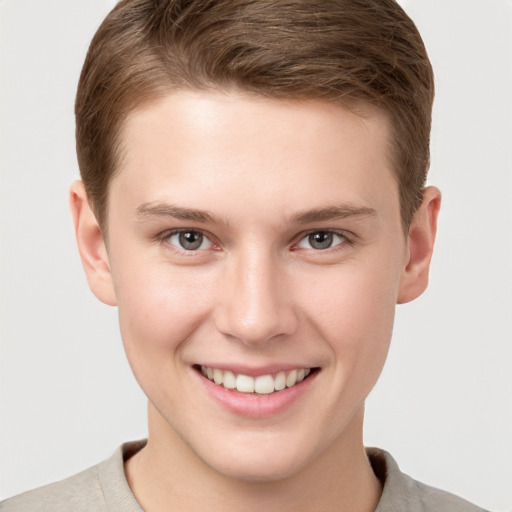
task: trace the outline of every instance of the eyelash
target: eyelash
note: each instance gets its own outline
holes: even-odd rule
[[[210,235],[199,229],[185,229],[169,230],[158,237],[162,243],[172,247],[173,250],[181,254],[188,255],[193,255],[209,249],[213,247],[219,250],[220,246],[215,244]],[[300,235],[298,242],[294,243],[291,250],[303,249],[317,253],[329,253],[335,250],[339,250],[343,247],[355,245],[352,239],[346,232],[329,229],[318,229],[309,231]],[[189,233],[196,233],[203,237],[201,241],[201,246],[206,239],[210,243],[210,247],[202,249],[198,248],[194,249],[187,249],[176,244],[170,242],[171,237]],[[331,235],[335,237],[339,237],[341,241],[332,246],[321,249],[316,249],[312,247],[301,247],[298,245],[312,235],[321,233]]]
[[[301,237],[298,242],[293,246],[296,247],[303,248],[310,251],[314,251],[316,253],[327,252],[331,252],[334,250],[340,250],[344,246],[349,246],[353,245],[353,242],[346,232],[342,231],[335,230],[329,229],[316,229],[318,230],[313,230],[301,235]],[[334,245],[327,247],[323,249],[316,249],[312,247],[307,248],[303,247],[298,247],[300,243],[306,240],[313,235],[317,235],[318,234],[325,234],[330,235],[334,237],[338,237],[342,240]]]
[[[178,235],[182,235],[189,233],[194,233],[198,234],[203,238],[201,241],[201,246],[205,240],[208,241],[211,246],[217,245],[212,241],[212,237],[207,234],[203,231],[198,229],[178,229],[163,233],[159,238],[162,243],[168,246],[171,246],[173,250],[181,254],[187,255],[193,255],[208,249],[187,249],[176,244],[170,242],[171,237]]]

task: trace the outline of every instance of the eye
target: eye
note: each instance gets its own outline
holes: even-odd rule
[[[305,249],[324,250],[337,246],[347,241],[346,237],[339,233],[331,231],[318,231],[307,234],[297,245],[297,247]]]
[[[211,248],[213,244],[202,232],[194,230],[180,230],[169,234],[166,239],[168,243],[175,246],[181,250],[192,251],[202,250]]]

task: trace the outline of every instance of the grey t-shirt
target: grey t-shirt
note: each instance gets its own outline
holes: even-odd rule
[[[74,476],[19,495],[0,503],[0,512],[144,512],[130,490],[124,472],[124,461],[145,446],[145,441],[125,443],[107,460]],[[375,473],[383,484],[383,493],[375,512],[487,512],[482,509],[454,495],[425,485],[414,480],[401,472],[397,464],[388,452],[374,448],[368,448],[367,452]]]

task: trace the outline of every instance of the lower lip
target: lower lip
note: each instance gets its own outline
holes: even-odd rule
[[[317,370],[309,375],[308,377],[299,383],[289,388],[266,395],[262,395],[250,393],[242,393],[235,390],[230,390],[214,383],[195,370],[195,372],[199,378],[201,383],[211,397],[223,406],[227,410],[238,415],[253,418],[263,418],[276,415],[284,411],[289,407],[306,392],[316,378],[319,371]]]

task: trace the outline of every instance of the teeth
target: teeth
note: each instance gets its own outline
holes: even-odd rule
[[[286,387],[290,387],[296,384],[297,380],[297,370],[293,370],[286,378]]]
[[[265,375],[259,376],[255,379],[255,384],[254,388],[256,393],[263,394],[269,394],[274,392],[274,388],[275,384],[272,375]]]
[[[252,377],[241,374],[239,374],[236,378],[236,387],[237,391],[247,393],[253,393],[255,384],[254,380]]]
[[[215,383],[215,384],[219,385],[223,384],[224,376],[224,372],[218,369],[214,369],[213,372],[213,379]]]
[[[284,372],[279,372],[276,376],[275,378],[274,387],[276,391],[279,391],[285,389],[286,385],[286,376]]]
[[[311,373],[311,369],[307,368],[296,369],[287,373],[283,371],[273,375],[269,374],[259,376],[255,378],[242,374],[235,375],[232,371],[201,366],[201,373],[211,381],[218,385],[221,385],[228,389],[235,390],[242,393],[248,393],[269,394],[291,387],[300,382]]]
[[[230,371],[228,370],[224,372],[224,379],[223,384],[225,388],[230,389],[235,389],[236,387],[236,376]]]

